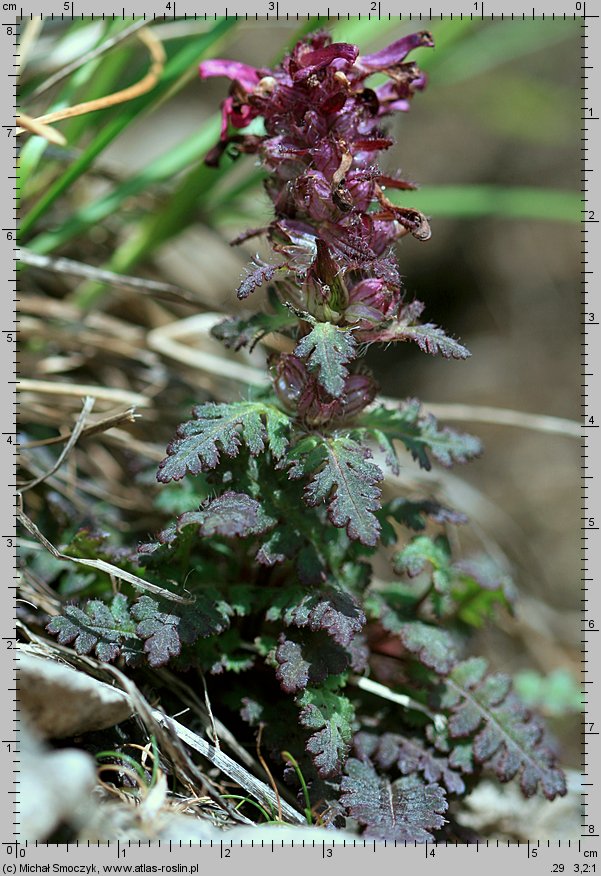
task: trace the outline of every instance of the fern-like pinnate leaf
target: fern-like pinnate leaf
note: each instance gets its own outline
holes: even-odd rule
[[[342,778],[340,800],[350,815],[365,827],[364,835],[375,839],[425,843],[435,839],[431,831],[442,828],[445,822],[443,815],[448,807],[442,787],[435,783],[424,784],[416,775],[405,777],[393,782],[381,777],[370,763],[351,758],[346,765],[346,775]]]
[[[296,700],[301,709],[300,721],[303,726],[314,731],[307,743],[307,749],[321,778],[329,778],[339,775],[342,770],[350,745],[352,733],[351,723],[354,715],[352,704],[346,697],[325,687],[318,689],[307,689]]]
[[[232,404],[202,404],[193,410],[194,419],[179,426],[176,435],[167,448],[167,456],[159,465],[157,480],[164,483],[183,478],[187,473],[196,474],[214,469],[219,464],[221,452],[229,457],[236,457],[243,442],[254,457],[269,447],[273,455],[278,459],[284,454],[288,443],[289,418],[276,407],[263,401],[251,401]]]
[[[98,600],[91,600],[85,606],[84,610],[72,605],[66,605],[63,609],[63,616],[54,616],[47,626],[49,632],[56,635],[60,644],[73,644],[75,651],[82,656],[94,652],[100,661],[113,662],[122,652],[127,663],[135,663],[141,653],[141,644],[136,631],[137,623],[131,616],[127,596],[117,593],[109,606]]]
[[[381,736],[366,732],[361,732],[354,737],[354,749],[362,760],[369,760],[380,769],[388,773],[395,766],[402,775],[422,774],[426,781],[443,783],[449,793],[462,794],[465,790],[465,784],[459,772],[451,768],[448,758],[423,742],[417,737],[402,736],[395,733],[385,733]]]
[[[111,662],[121,655],[127,663],[137,663],[144,653],[151,667],[163,666],[181,653],[182,644],[193,644],[198,638],[211,636],[226,629],[234,610],[221,599],[215,588],[204,586],[191,603],[172,603],[163,598],[154,599],[143,595],[131,606],[124,594],[117,594],[109,606],[97,600],[90,601],[82,609],[69,605],[64,607],[62,616],[54,617],[47,626],[48,631],[57,635],[61,644],[73,644],[78,654],[95,653],[103,662]]]
[[[438,524],[450,523],[456,525],[461,525],[467,523],[468,518],[460,512],[442,505],[433,499],[417,500],[410,500],[403,497],[397,497],[383,505],[381,516],[392,518],[406,527],[415,531],[425,530],[428,519]]]
[[[358,541],[367,546],[376,546],[382,528],[374,512],[380,509],[381,490],[379,485],[383,478],[381,469],[369,460],[370,451],[358,442],[348,437],[335,434],[326,438],[311,436],[300,441],[287,457],[292,464],[289,477],[296,478],[309,475],[310,479],[304,493],[305,502],[310,508],[326,502],[329,518],[335,527],[345,528],[349,539]]]
[[[435,416],[422,413],[420,402],[414,400],[409,400],[394,410],[381,406],[363,413],[357,421],[356,427],[351,433],[352,437],[369,438],[375,441],[386,455],[386,462],[396,474],[399,470],[399,462],[393,441],[400,441],[410,452],[415,460],[427,471],[431,468],[430,456],[446,468],[455,463],[463,463],[476,456],[481,452],[481,445],[478,439],[468,434],[460,433],[446,427],[439,429]]]
[[[469,358],[471,354],[469,350],[456,340],[450,337],[439,327],[432,323],[418,324],[409,324],[402,321],[392,323],[378,332],[377,341],[383,343],[389,343],[399,341],[414,341],[423,352],[434,355],[439,354],[445,358],[451,358],[462,360]]]
[[[237,294],[239,299],[245,299],[255,290],[271,280],[277,272],[279,266],[262,263],[252,263],[247,269],[246,273],[238,287]]]
[[[330,395],[337,399],[343,392],[348,372],[347,365],[354,358],[356,350],[356,342],[350,330],[346,329],[341,329],[330,323],[326,322],[315,324],[309,333],[302,338],[296,347],[295,356],[306,360],[309,370],[316,370],[318,381]]]
[[[474,761],[492,770],[500,781],[506,782],[518,776],[522,792],[527,797],[531,796],[540,788],[545,797],[553,799],[566,793],[565,777],[556,764],[554,754],[546,739],[542,723],[538,717],[532,715],[513,691],[510,679],[501,673],[487,674],[486,660],[480,658],[472,658],[457,665],[446,680],[444,693],[441,700],[441,707],[449,713],[447,732],[451,741],[471,737]]]

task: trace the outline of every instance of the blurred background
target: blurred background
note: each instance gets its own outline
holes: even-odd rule
[[[243,230],[269,222],[269,208],[253,158],[226,159],[218,171],[204,167],[201,159],[219,136],[219,103],[229,88],[226,80],[197,81],[196,66],[203,57],[229,57],[262,67],[276,61],[299,34],[299,24],[214,22],[197,24],[177,20],[152,27],[152,44],[143,44],[130,22],[29,23],[21,34],[21,107],[31,118],[106,95],[144,79],[152,59],[162,69],[151,89],[132,100],[57,123],[65,146],[28,133],[21,137],[22,369],[32,382],[22,397],[23,432],[29,441],[43,441],[74,425],[86,387],[95,387],[97,420],[135,405],[140,416],[81,444],[67,467],[45,482],[45,494],[28,493],[29,512],[49,537],[65,540],[61,526],[99,522],[126,542],[144,538],[164,522],[148,498],[158,490],[153,474],[166,442],[192,403],[208,397],[231,398],[246,394],[244,385],[228,374],[224,351],[209,338],[201,314],[241,311],[234,293],[244,266],[260,244],[231,248],[227,242]],[[464,22],[446,20],[431,23],[437,47],[412,54],[429,75],[428,89],[415,97],[410,113],[389,123],[398,144],[386,154],[385,167],[421,184],[402,201],[431,215],[432,239],[424,244],[408,238],[399,244],[398,254],[408,296],[426,302],[426,317],[466,344],[474,356],[463,363],[428,357],[407,344],[368,355],[385,395],[399,399],[415,395],[427,403],[496,407],[575,420],[579,419],[579,283],[580,155],[579,44],[577,25],[570,21]],[[443,479],[450,496],[472,519],[510,568],[521,597],[517,616],[499,630],[483,632],[473,646],[501,669],[531,668],[522,675],[522,693],[549,713],[567,713],[556,725],[570,766],[579,762],[576,714],[579,707],[579,443],[568,427],[554,432],[481,422],[468,411],[458,425],[481,436],[486,450],[481,459]],[[328,25],[335,39],[358,43],[362,51],[374,51],[410,31],[405,23],[353,21]],[[155,281],[162,288],[99,282],[99,275],[76,276],[54,260],[61,255],[82,265]],[[32,472],[49,461],[50,446],[24,456]],[[252,356],[230,355],[229,362],[261,368],[265,355],[258,349]],[[51,76],[73,61],[73,73],[53,84]],[[258,292],[248,305],[257,309],[265,303]],[[76,462],[80,476],[75,488],[69,478]]]

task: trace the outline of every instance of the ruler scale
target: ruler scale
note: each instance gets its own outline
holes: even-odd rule
[[[601,151],[601,78],[598,67],[601,50],[601,27],[595,4],[582,0],[542,3],[524,9],[505,2],[443,2],[423,8],[416,1],[400,10],[382,2],[331,3],[326,9],[294,8],[290,2],[261,2],[251,9],[236,0],[230,0],[226,10],[184,8],[184,2],[150,4],[131,1],[127,8],[101,10],[89,0],[69,2],[34,0],[28,8],[0,1],[0,35],[4,114],[0,134],[2,211],[0,237],[5,288],[0,325],[1,403],[4,414],[1,436],[5,477],[0,515],[0,554],[4,576],[0,614],[1,665],[5,707],[0,713],[0,762],[3,779],[0,859],[3,873],[58,872],[54,865],[66,868],[62,872],[110,873],[117,864],[143,868],[137,872],[177,872],[194,874],[216,862],[223,866],[262,867],[267,874],[286,865],[300,868],[322,861],[325,866],[368,866],[376,854],[375,865],[393,873],[406,866],[418,874],[435,865],[456,868],[468,876],[486,867],[494,874],[513,868],[538,873],[597,873],[601,831],[601,700],[596,673],[601,661],[601,416],[601,301],[597,301],[601,271],[601,185],[595,160]],[[429,843],[421,846],[333,838],[310,840],[306,831],[300,841],[285,828],[281,839],[250,837],[232,840],[226,832],[221,841],[144,843],[121,841],[99,844],[50,845],[19,840],[19,747],[16,732],[19,720],[16,677],[17,517],[19,506],[16,477],[18,443],[16,414],[18,395],[18,333],[16,160],[17,148],[14,133],[18,61],[18,32],[23,22],[38,17],[60,20],[80,19],[211,20],[224,14],[251,22],[306,20],[307,16],[335,18],[387,19],[426,24],[441,17],[499,20],[507,27],[520,27],[520,22],[535,17],[551,21],[573,19],[581,26],[581,181],[582,203],[581,268],[581,399],[582,421],[581,484],[581,605],[582,680],[585,693],[585,710],[582,725],[582,793],[580,838],[569,841],[532,840],[527,843],[484,842],[468,846]]]

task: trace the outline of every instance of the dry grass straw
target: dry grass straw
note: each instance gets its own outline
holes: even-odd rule
[[[62,136],[48,127],[58,122],[104,109],[135,99],[153,89],[159,81],[162,74],[166,58],[162,44],[151,32],[147,27],[138,31],[137,35],[149,51],[151,62],[150,69],[142,79],[133,85],[112,94],[49,113],[34,119],[27,115],[22,113],[16,117],[17,125],[16,134],[18,135],[27,131],[44,137],[50,141],[64,146],[66,142]]]

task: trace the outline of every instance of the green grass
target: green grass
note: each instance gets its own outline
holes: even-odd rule
[[[160,82],[153,90],[131,102],[60,124],[76,156],[65,165],[40,137],[31,137],[21,149],[19,181],[25,210],[20,227],[20,242],[39,254],[49,254],[86,240],[92,230],[109,220],[121,226],[120,240],[106,267],[116,272],[129,272],[198,220],[219,227],[242,216],[251,221],[266,204],[261,192],[262,173],[248,160],[248,174],[232,173],[233,162],[227,158],[218,170],[206,168],[201,159],[219,137],[219,115],[217,111],[194,132],[139,170],[111,183],[107,190],[85,201],[86,188],[80,185],[115,140],[142,119],[158,109],[195,76],[199,60],[213,55],[230,56],[229,41],[245,27],[233,19],[220,18],[191,39],[164,39],[167,60]],[[437,44],[434,50],[421,49],[415,54],[419,64],[428,70],[439,95],[446,93],[457,102],[459,83],[479,81],[484,74],[520,84],[513,72],[517,61],[553,48],[576,33],[570,21],[504,23],[446,19],[429,23]],[[403,201],[434,217],[479,218],[574,223],[581,219],[580,193],[559,188],[511,187],[472,183],[465,185],[427,186],[415,193],[403,194]],[[139,78],[147,70],[148,60],[137,39],[131,38],[81,67],[59,87],[48,110],[105,94]],[[332,24],[334,40],[356,42],[369,52],[407,32],[408,25],[386,20],[360,21],[356,18]],[[75,300],[81,307],[92,307],[103,295],[106,287],[88,283],[79,287]],[[91,39],[81,22],[73,22],[61,40]],[[126,26],[125,22],[110,23],[98,39],[97,45]],[[318,23],[305,21],[295,33],[284,31],[286,37],[297,38]],[[552,99],[554,82],[541,79],[538,88]],[[151,196],[154,209],[136,209],[137,200]],[[280,58],[285,39],[273,54]],[[486,115],[486,106],[471,108]],[[507,67],[514,78],[504,79]]]

